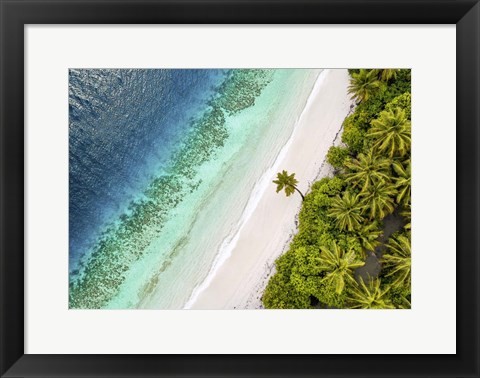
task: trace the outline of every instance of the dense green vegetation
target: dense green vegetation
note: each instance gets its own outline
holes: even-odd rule
[[[271,278],[263,295],[263,303],[266,308],[384,308],[410,308],[411,286],[410,216],[411,208],[410,183],[411,159],[411,87],[410,70],[388,69],[349,70],[351,78],[349,92],[357,103],[355,111],[343,122],[342,147],[331,147],[326,159],[336,170],[336,176],[313,183],[311,190],[305,197],[299,216],[299,228],[290,245],[289,250],[276,260],[276,272]],[[283,171],[276,179],[277,192],[284,189],[289,196],[296,189],[297,179]]]

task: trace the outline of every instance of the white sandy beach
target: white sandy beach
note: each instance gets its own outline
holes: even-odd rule
[[[271,183],[263,193],[257,205],[236,236],[237,241],[230,255],[221,265],[216,267],[214,275],[208,278],[208,286],[204,285],[189,302],[186,308],[199,309],[224,309],[259,308],[261,304],[260,297],[271,273],[275,259],[284,251],[296,229],[296,218],[301,205],[301,198],[297,193],[287,198],[283,192],[276,194],[275,184]],[[341,69],[327,70],[320,75],[292,136],[287,145],[288,149],[277,161],[278,171],[285,169],[290,173],[294,172],[299,182],[299,188],[303,193],[308,192],[310,183],[331,173],[331,168],[324,162],[328,150],[333,143],[338,144],[342,122],[349,112],[352,103],[347,92],[349,78],[347,70]],[[275,179],[276,172],[270,177],[270,182]]]

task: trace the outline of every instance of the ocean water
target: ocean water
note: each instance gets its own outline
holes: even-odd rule
[[[214,273],[216,264],[227,255],[229,242],[250,210],[247,205],[253,203],[256,185],[274,161],[292,133],[320,71],[299,69],[237,70],[127,70],[71,69],[69,75],[69,233],[69,308],[141,308],[172,309],[183,308],[197,288]]]

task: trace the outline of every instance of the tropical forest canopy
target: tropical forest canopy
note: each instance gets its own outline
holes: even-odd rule
[[[411,205],[411,71],[404,69],[361,69],[349,70],[350,80],[349,92],[357,105],[353,113],[344,120],[342,138],[343,146],[330,148],[326,159],[335,169],[334,177],[321,179],[313,184],[310,191],[305,196],[299,216],[299,228],[290,245],[289,250],[276,260],[276,272],[271,278],[263,295],[263,303],[266,308],[289,309],[328,308],[369,308],[376,309],[411,308],[411,233],[410,229]],[[277,192],[284,188],[287,195],[293,195],[297,182],[293,175],[283,171],[276,180]]]

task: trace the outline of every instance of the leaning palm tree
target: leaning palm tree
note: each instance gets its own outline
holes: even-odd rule
[[[395,156],[404,156],[410,151],[411,137],[411,126],[410,122],[407,118],[404,110],[400,108],[396,108],[392,111],[384,111],[380,113],[380,117],[371,122],[372,126],[367,133],[367,137],[374,139],[373,140],[373,148],[381,153],[385,153],[391,158]]]
[[[395,278],[391,285],[394,287],[410,287],[411,283],[411,242],[409,237],[405,235],[398,235],[390,240],[388,244],[388,253],[384,255],[382,259],[384,264],[384,267],[388,269],[389,273],[385,276]]]
[[[398,176],[395,180],[395,187],[398,191],[398,194],[396,200],[398,204],[403,203],[409,203],[411,196],[411,162],[408,158],[403,164],[395,160],[392,164],[394,170]]]
[[[359,187],[363,192],[376,182],[384,180],[389,180],[390,176],[390,166],[391,164],[389,160],[375,154],[373,150],[369,150],[366,154],[360,153],[357,158],[346,162],[345,165],[350,171],[345,175],[347,182],[351,183],[355,187]]]
[[[387,295],[390,289],[388,286],[386,289],[381,288],[381,281],[378,279],[370,279],[367,285],[361,278],[360,281],[354,288],[349,299],[351,302],[351,308],[370,309],[391,309],[395,308],[391,302]]]
[[[287,171],[283,170],[282,172],[277,173],[277,179],[272,182],[277,185],[276,192],[281,192],[279,191],[284,190],[287,197],[294,193],[295,190],[300,194],[303,201],[305,198],[303,194],[297,187],[298,182],[295,178],[295,172],[289,175]]]
[[[346,252],[339,247],[336,242],[332,242],[329,248],[322,246],[318,268],[326,274],[322,281],[334,287],[337,294],[341,294],[344,289],[346,282],[355,283],[353,272],[356,269],[364,265],[364,262],[358,258],[354,250],[350,250]]]
[[[332,200],[330,209],[328,213],[329,216],[334,218],[339,229],[352,231],[358,228],[364,220],[362,213],[363,206],[358,195],[353,195],[347,190],[342,197],[338,196]]]
[[[382,69],[381,68],[379,77],[382,81],[386,82],[390,81],[392,78],[395,79],[399,70],[400,69]]]
[[[359,194],[363,197],[363,199],[366,211],[369,215],[371,219],[383,219],[387,215],[394,211],[394,201],[393,199],[396,194],[395,188],[391,185],[384,181],[376,182],[363,192]]]
[[[378,70],[368,70],[362,69],[357,73],[353,73],[350,80],[350,84],[348,88],[348,93],[353,95],[350,97],[358,102],[366,101],[375,93],[381,88],[382,84],[378,79]]]

